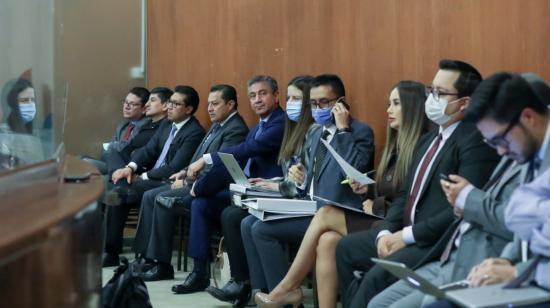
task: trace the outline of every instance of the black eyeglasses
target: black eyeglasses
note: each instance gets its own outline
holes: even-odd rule
[[[131,102],[127,101],[125,99],[121,100],[121,102],[123,105],[131,106],[129,107],[136,108],[144,106],[141,103],[137,102]]]
[[[506,138],[507,134],[510,132],[513,127],[519,123],[519,121],[521,114],[521,110],[513,119],[502,133],[496,135],[489,139],[485,138],[484,139],[483,141],[490,146],[495,149],[499,147],[506,147],[506,149],[509,145],[509,141]]]
[[[172,100],[169,100],[167,104],[167,106],[173,108],[178,107],[185,106],[185,103],[184,102],[180,102]]]
[[[445,92],[433,87],[430,86],[425,88],[425,95],[428,96],[431,94],[432,94],[435,100],[438,101],[439,101],[440,97],[443,96],[451,96],[458,95],[458,92],[456,93],[449,92]]]
[[[310,99],[311,110],[312,109],[317,109],[321,108],[322,109],[327,108],[330,104],[332,102],[338,99],[338,98],[329,99],[327,98],[322,98],[317,100],[313,99]]]

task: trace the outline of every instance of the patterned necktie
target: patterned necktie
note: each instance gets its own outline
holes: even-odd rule
[[[264,130],[265,123],[266,122],[261,120],[258,125],[258,128],[255,133],[254,138],[256,140],[262,134]],[[247,161],[246,166],[245,164],[244,172],[247,177],[250,177],[251,175],[252,160],[250,157]]]
[[[319,178],[319,176],[325,157],[327,153],[327,149],[323,143],[319,141],[319,145],[318,145],[315,157],[314,168],[314,178],[315,182],[318,182]],[[325,129],[322,134],[321,139],[326,141],[328,137],[331,134],[330,131]]]
[[[164,145],[161,153],[154,166],[154,169],[158,168],[164,165],[167,154],[171,144],[174,138],[177,128],[175,124],[172,124],[172,128],[168,137]]]
[[[265,124],[265,121],[260,121],[259,124],[258,128],[255,134],[254,139],[257,139],[263,132]]]
[[[204,140],[202,144],[201,144],[197,153],[195,156],[203,155],[206,151],[209,145],[209,141],[214,138],[214,137],[221,127],[220,124],[216,123],[213,127],[212,129]]]
[[[440,133],[435,140],[433,144],[429,149],[424,157],[418,173],[414,180],[411,192],[409,196],[405,207],[403,219],[404,226],[408,226],[411,225],[412,219],[411,215],[413,206],[416,199],[426,171],[429,165],[432,161],[442,139],[442,135]]]
[[[131,123],[129,123],[125,132],[123,136],[122,137],[122,141],[127,141],[131,135],[131,133],[135,126],[135,124]]]

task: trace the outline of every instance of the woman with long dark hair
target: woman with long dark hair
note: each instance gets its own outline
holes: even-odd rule
[[[301,302],[302,296],[300,285],[310,271],[315,268],[318,295],[320,307],[336,307],[338,285],[335,257],[336,245],[341,238],[349,233],[365,230],[370,228],[375,220],[366,215],[345,210],[328,205],[319,209],[307,230],[294,261],[285,277],[269,294],[257,293],[255,299],[256,303],[261,307],[276,307],[287,304],[295,304]],[[424,103],[426,99],[424,85],[414,81],[401,81],[391,90],[387,112],[388,116],[387,135],[386,145],[378,167],[376,178],[377,182],[375,191],[372,197],[365,200],[363,204],[365,212],[384,215],[386,207],[390,204],[405,178],[411,163],[413,150],[421,135],[428,130],[429,123],[424,112]],[[354,192],[362,194],[367,193],[367,188],[353,183]]]
[[[18,78],[8,91],[6,98],[8,107],[11,109],[7,119],[8,126],[13,133],[28,134],[32,134],[33,127],[32,123],[36,114],[36,101],[34,88],[31,82],[25,79]]]

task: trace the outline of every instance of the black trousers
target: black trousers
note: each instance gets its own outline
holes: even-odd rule
[[[147,191],[144,193],[141,204],[138,226],[134,243],[134,251],[138,254],[142,255],[149,259],[154,259],[166,263],[170,263],[172,255],[173,230],[178,217],[185,214],[185,209],[189,209],[192,198],[189,194],[189,187],[183,187],[178,189],[172,190],[169,185],[164,185]],[[172,208],[166,208],[156,203],[155,200],[158,196],[171,197],[183,197],[184,202],[177,204]]]
[[[377,249],[375,242],[379,229],[373,229],[371,230],[353,233],[345,237],[338,243],[336,251],[336,258],[340,292],[342,300],[343,307],[359,307],[364,308],[374,296],[398,280],[397,278],[381,267],[371,261],[371,257],[378,258]],[[410,267],[415,266],[428,250],[419,248],[413,244],[406,247],[385,258],[387,260],[404,263]],[[358,285],[351,285],[354,280],[354,271],[361,271],[365,272]]]
[[[238,282],[246,281],[250,279],[248,268],[244,245],[243,245],[240,226],[243,219],[249,215],[247,210],[234,206],[229,206],[223,210],[221,216],[221,221],[225,247],[228,255],[230,266],[231,276]]]
[[[138,194],[138,203],[132,204],[122,204],[118,206],[106,206],[106,229],[105,252],[110,254],[117,255],[122,252],[123,232],[124,228],[130,209],[138,206],[144,193],[149,190],[166,184],[162,181],[150,180],[141,180],[133,183],[129,186]]]

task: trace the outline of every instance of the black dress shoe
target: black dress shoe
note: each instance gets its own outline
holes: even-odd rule
[[[103,201],[106,205],[111,206],[118,206],[122,204],[130,204],[138,202],[138,195],[135,190],[129,187],[116,187],[106,193],[105,194]]]
[[[164,196],[160,195],[162,196],[157,196],[155,200],[158,204],[166,208],[170,209],[175,207],[180,206],[185,202],[186,197],[170,197]]]
[[[144,281],[151,281],[170,280],[174,279],[174,270],[171,264],[157,263],[159,264],[156,264],[152,267],[146,272],[142,274],[142,277]]]
[[[210,282],[209,278],[206,276],[201,276],[196,272],[194,271],[190,273],[182,284],[175,285],[172,287],[172,291],[177,294],[184,294],[197,292],[202,291],[209,286]]]
[[[131,263],[131,267],[133,272],[140,274],[146,273],[148,271],[157,264],[153,262],[154,261],[141,257],[136,257]]]
[[[120,264],[119,256],[117,255],[112,254],[108,253],[103,253],[102,258],[102,267],[108,267],[119,266]]]
[[[230,303],[235,307],[245,307],[250,299],[251,293],[251,287],[249,283],[243,282],[237,282],[232,278],[220,289],[210,286],[205,291],[214,297],[219,300]]]

